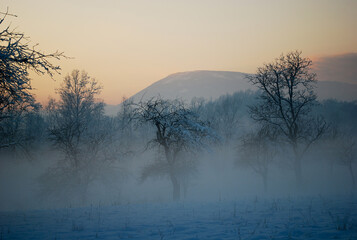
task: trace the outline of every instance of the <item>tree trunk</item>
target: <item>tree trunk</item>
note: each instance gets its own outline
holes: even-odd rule
[[[294,162],[294,169],[296,181],[298,191],[299,190],[301,190],[303,186],[302,181],[302,165],[301,167],[302,156],[300,153],[299,155],[298,148],[296,141],[293,145],[293,149],[295,157]]]
[[[302,160],[300,156],[296,154],[295,153],[294,169],[296,180],[297,187],[298,189],[302,189],[303,186],[302,181],[302,171],[301,160]]]
[[[89,181],[88,180],[84,175],[83,177],[83,173],[81,174],[77,169],[76,173],[75,173],[78,178],[77,183],[77,187],[76,191],[78,195],[78,199],[80,206],[85,206],[85,205],[87,201],[87,197]]]
[[[173,200],[176,201],[180,200],[180,185],[178,180],[175,175],[174,167],[175,157],[176,157],[170,150],[167,146],[164,146],[166,159],[168,163],[170,166],[169,173],[173,188]]]
[[[175,174],[171,173],[170,176],[173,187],[173,200],[175,201],[179,201],[180,199],[180,185],[177,179],[174,175]]]

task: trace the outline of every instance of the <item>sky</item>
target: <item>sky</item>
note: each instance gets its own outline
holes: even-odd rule
[[[19,17],[9,17],[6,23],[29,36],[33,44],[39,43],[38,49],[48,52],[63,51],[72,59],[65,59],[55,63],[62,67],[62,72],[52,80],[47,76],[30,75],[37,100],[44,104],[50,96],[54,97],[63,77],[75,69],[84,70],[99,81],[103,87],[101,97],[107,104],[119,104],[123,97],[128,97],[172,73],[196,70],[216,70],[252,73],[261,65],[273,60],[281,54],[294,50],[301,50],[304,56],[309,57],[316,62],[319,70],[326,69],[340,59],[340,66],[347,58],[348,71],[355,69],[357,61],[357,0],[301,0],[297,1],[287,0],[176,0],[125,0],[0,0],[0,11],[4,12],[8,6],[9,12]]]

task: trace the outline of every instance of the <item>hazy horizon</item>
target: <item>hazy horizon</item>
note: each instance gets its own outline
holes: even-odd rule
[[[297,1],[275,0],[184,0],[178,1],[156,0],[65,0],[57,1],[35,0],[2,0],[0,6],[0,176],[0,239],[271,239],[357,239],[357,0],[301,0]]]
[[[316,62],[331,63],[330,57],[356,55],[357,51],[357,17],[355,13],[357,1],[300,1],[296,2],[278,1],[189,1],[169,2],[161,0],[151,1],[50,1],[41,0],[29,1],[21,0],[17,1],[3,0],[0,8],[1,12],[6,12],[6,8],[18,17],[7,17],[6,22],[30,38],[32,44],[40,43],[38,49],[49,52],[58,50],[73,58],[57,62],[62,68],[62,74],[54,77],[55,81],[32,74],[32,84],[38,101],[46,102],[49,96],[55,97],[55,92],[64,76],[74,69],[84,70],[97,79],[104,87],[101,97],[107,104],[119,104],[124,96],[129,97],[153,83],[173,73],[196,70],[215,70],[254,73],[256,68],[288,51],[299,50]],[[351,65],[357,62],[354,56]]]

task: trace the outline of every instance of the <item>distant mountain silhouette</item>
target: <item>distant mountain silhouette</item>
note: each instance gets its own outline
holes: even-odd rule
[[[159,95],[164,98],[172,99],[179,98],[189,101],[195,97],[201,97],[207,99],[215,99],[224,94],[231,94],[237,91],[254,90],[255,88],[247,81],[245,73],[220,71],[193,71],[191,72],[186,72],[176,73],[156,82],[150,86],[144,89],[131,97],[136,101],[143,99],[147,99]]]
[[[248,81],[246,77],[248,74],[239,72],[219,71],[203,71],[181,72],[170,75],[154,83],[131,97],[135,101],[145,100],[159,95],[163,98],[172,99],[179,98],[186,101],[190,101],[193,97],[204,98],[208,100],[212,99],[213,100],[225,94],[231,94],[238,91],[242,91],[251,90],[255,91],[257,88]],[[316,91],[319,100],[331,99],[336,99],[342,101],[352,101],[357,100],[357,85],[355,84],[340,82],[322,81],[318,81]],[[107,113],[112,114],[119,109],[119,106],[107,106]]]

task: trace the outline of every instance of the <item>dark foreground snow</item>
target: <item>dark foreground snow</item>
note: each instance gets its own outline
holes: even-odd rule
[[[269,199],[257,198],[233,201],[194,203],[183,202],[177,203],[149,204],[127,204],[115,206],[92,206],[84,208],[71,208],[52,210],[5,212],[0,212],[0,239],[123,239],[237,239],[357,239],[357,203],[356,198],[350,197],[327,198],[323,197],[305,198],[285,198]]]

